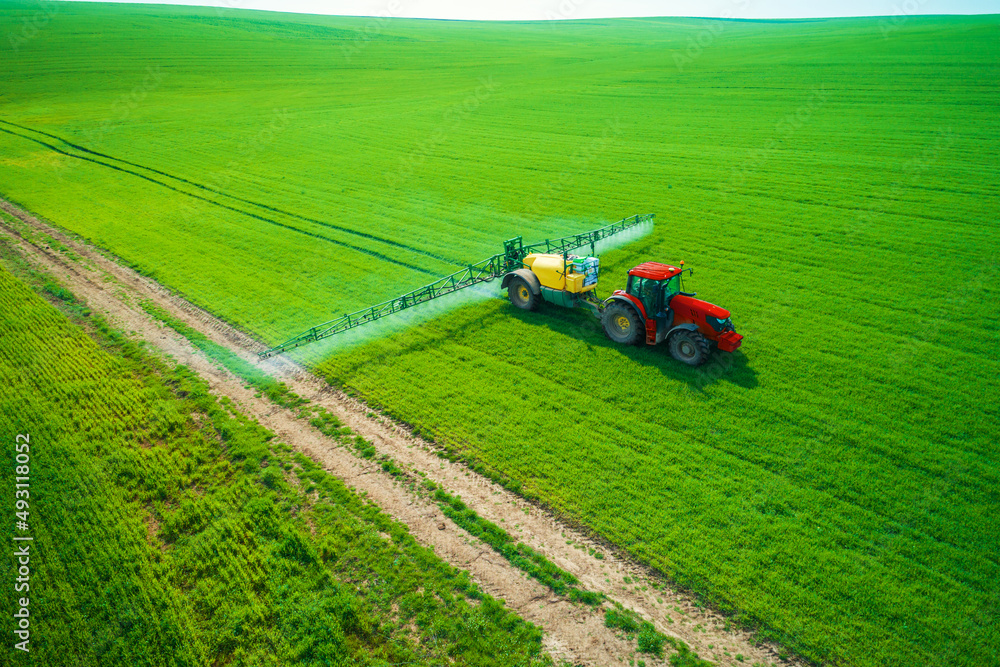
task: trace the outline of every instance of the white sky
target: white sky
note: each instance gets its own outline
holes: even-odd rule
[[[341,0],[142,0],[147,3],[162,4],[178,4],[338,15],[384,16],[487,20],[513,20],[576,19],[621,16],[686,16],[752,18],[794,18],[848,16],[872,16],[918,14],[967,14],[1000,13],[1000,0],[816,0],[812,2],[783,0],[709,0],[698,2],[691,0]]]

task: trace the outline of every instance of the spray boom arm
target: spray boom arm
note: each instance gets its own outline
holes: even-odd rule
[[[504,242],[504,252],[483,260],[425,286],[392,299],[320,324],[258,355],[262,360],[298,347],[375,321],[383,317],[471,286],[492,280],[522,267],[524,257],[532,253],[551,253],[564,254],[589,245],[591,254],[595,254],[595,247],[597,242],[623,231],[654,219],[653,213],[633,216],[589,232],[536,243],[525,246],[520,236]]]

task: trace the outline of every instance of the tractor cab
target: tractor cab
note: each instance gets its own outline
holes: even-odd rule
[[[681,291],[681,277],[684,271],[682,262],[680,267],[647,261],[629,271],[626,290],[615,290],[603,312],[602,322],[607,336],[618,343],[655,345],[666,341],[673,357],[689,365],[699,365],[707,359],[714,343],[721,351],[734,352],[740,345],[743,337],[735,332],[729,311]]]
[[[680,293],[680,282],[682,269],[673,266],[652,262],[646,262],[629,271],[625,293],[634,297],[641,302],[647,319],[668,317],[669,304],[672,297]]]

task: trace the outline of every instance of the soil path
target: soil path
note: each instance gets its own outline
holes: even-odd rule
[[[72,238],[0,198],[0,207],[23,222],[36,234],[48,234],[80,256],[74,261],[36,238],[34,244],[20,235],[15,227],[0,220],[0,237],[15,245],[29,261],[50,273],[119,329],[140,338],[200,374],[218,396],[227,396],[297,451],[303,452],[406,526],[416,539],[453,565],[463,569],[489,594],[504,599],[508,607],[545,630],[545,647],[555,659],[583,665],[623,664],[635,656],[652,666],[666,662],[635,654],[636,644],[603,626],[603,610],[571,603],[523,574],[489,547],[475,539],[444,516],[436,504],[405,489],[376,464],[360,458],[285,409],[255,395],[255,391],[200,353],[184,338],[155,320],[136,304],[147,298],[180,320],[285,382],[294,392],[326,408],[350,428],[372,442],[380,454],[389,454],[401,467],[426,474],[489,521],[493,521],[579,579],[584,589],[602,593],[652,622],[662,633],[685,641],[697,654],[721,665],[802,665],[797,661],[779,659],[779,646],[752,644],[749,633],[727,627],[724,617],[697,606],[689,595],[674,590],[647,568],[612,552],[591,538],[464,466],[440,457],[431,444],[411,435],[406,428],[340,392],[305,369],[281,356],[259,363],[256,354],[266,346],[123,265],[107,253]]]

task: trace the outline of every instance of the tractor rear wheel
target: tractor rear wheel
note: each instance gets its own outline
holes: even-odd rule
[[[539,296],[534,293],[526,281],[523,278],[517,277],[512,279],[508,286],[508,296],[511,303],[517,307],[526,310],[531,311],[536,309],[539,301]]]
[[[702,365],[708,358],[710,354],[709,342],[700,332],[688,330],[679,330],[671,336],[668,343],[671,355],[677,360],[692,366]]]
[[[603,310],[602,321],[602,326],[608,338],[617,343],[625,345],[637,345],[641,343],[645,328],[643,322],[634,308],[622,303],[614,303]]]

